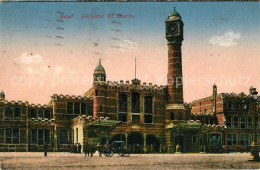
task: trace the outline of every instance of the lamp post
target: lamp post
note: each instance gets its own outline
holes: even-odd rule
[[[258,131],[256,122],[257,120],[255,119],[259,117],[255,114],[258,114],[256,110],[257,99],[257,95],[258,93],[255,88],[252,88],[251,86],[250,91],[252,98],[253,109],[253,113],[255,120],[255,131],[253,142],[251,143],[250,150],[250,157],[249,161],[259,161],[259,151],[257,139],[257,129]]]

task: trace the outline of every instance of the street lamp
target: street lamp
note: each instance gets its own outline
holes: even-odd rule
[[[259,154],[257,138],[257,129],[258,131],[256,124],[256,120],[257,122],[256,118],[258,118],[256,114],[257,113],[256,109],[257,99],[258,95],[257,97],[258,91],[257,93],[256,89],[251,87],[250,90],[251,96],[252,96],[253,112],[255,120],[255,130],[254,134],[255,133],[253,141],[251,144],[250,149],[250,157],[249,161],[259,161]]]

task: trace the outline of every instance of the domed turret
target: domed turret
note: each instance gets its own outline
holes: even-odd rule
[[[5,94],[3,90],[1,90],[0,94],[0,98],[1,102],[3,100],[5,100]]]
[[[93,84],[98,84],[107,82],[106,81],[106,75],[104,67],[101,65],[101,60],[100,58],[98,66],[95,68],[93,76]]]
[[[170,15],[169,15],[168,19],[181,19],[181,15],[176,11],[175,6],[174,9]]]

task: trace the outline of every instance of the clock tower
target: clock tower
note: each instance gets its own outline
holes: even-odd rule
[[[168,97],[167,112],[166,121],[175,120],[185,120],[186,115],[185,114],[185,110],[183,100],[183,90],[182,63],[182,53],[181,49],[183,38],[183,27],[184,25],[181,19],[181,18],[180,14],[176,11],[174,6],[174,11],[169,15],[165,22],[166,24],[166,37],[168,44],[168,73],[167,77]]]

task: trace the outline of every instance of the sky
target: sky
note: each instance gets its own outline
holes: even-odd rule
[[[108,81],[133,80],[135,71],[134,60],[137,59],[137,77],[143,82],[166,86],[167,80],[167,68],[168,48],[165,36],[165,21],[174,8],[179,12],[184,23],[184,40],[182,46],[182,57],[184,92],[184,101],[188,102],[212,95],[212,86],[215,82],[218,87],[218,93],[247,93],[251,85],[260,90],[260,10],[260,2],[143,2],[106,2],[98,3],[90,2],[86,3],[74,2],[40,2],[21,3],[15,2],[2,2],[0,6],[0,55],[0,90],[4,90],[7,100],[20,100],[35,103],[46,104],[50,100],[50,96],[54,94],[83,95],[92,85],[93,72],[100,58],[106,71]]]

